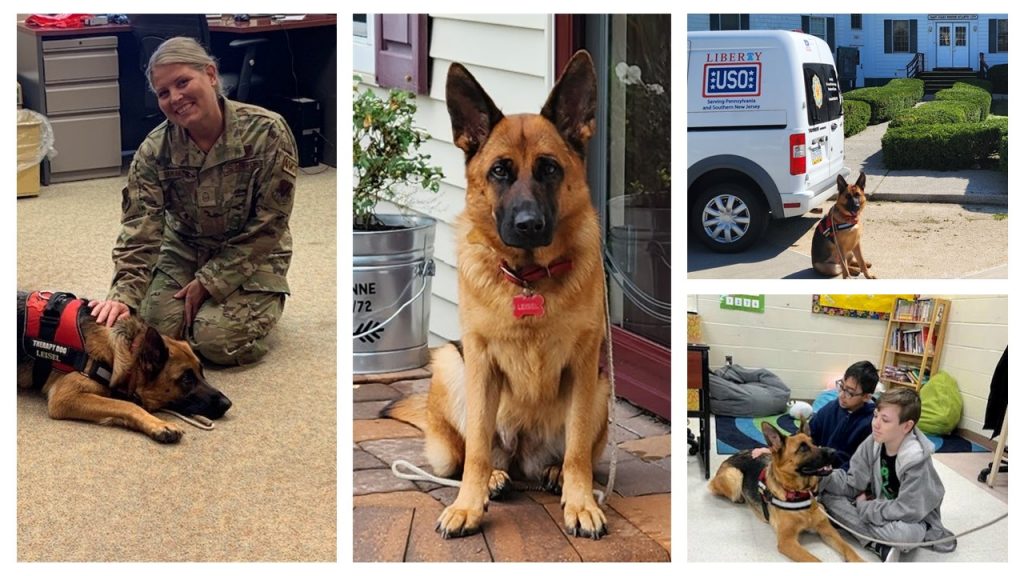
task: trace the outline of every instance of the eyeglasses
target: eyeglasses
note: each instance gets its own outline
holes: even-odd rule
[[[839,393],[847,397],[851,397],[859,396],[864,394],[864,392],[849,389],[843,386],[843,380],[837,380],[835,384],[837,389]]]

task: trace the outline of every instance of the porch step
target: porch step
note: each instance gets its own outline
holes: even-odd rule
[[[966,79],[977,78],[977,72],[970,69],[936,69],[936,70],[920,73],[917,77],[925,81],[925,94],[933,94],[939,90],[952,87],[954,83]]]

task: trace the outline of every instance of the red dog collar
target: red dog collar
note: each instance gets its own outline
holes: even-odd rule
[[[545,278],[551,278],[563,275],[572,269],[573,265],[571,260],[556,260],[547,266],[542,266],[535,264],[531,264],[513,270],[507,262],[503,261],[500,266],[501,271],[509,281],[519,286],[526,288],[532,283]]]

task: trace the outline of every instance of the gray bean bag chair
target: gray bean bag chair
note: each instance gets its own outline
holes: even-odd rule
[[[750,369],[734,364],[722,367],[710,375],[709,393],[711,410],[714,414],[737,417],[757,417],[777,415],[786,412],[791,390],[773,373],[765,369]]]

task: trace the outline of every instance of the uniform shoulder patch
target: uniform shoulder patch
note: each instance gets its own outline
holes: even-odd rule
[[[288,153],[284,153],[284,158],[282,164],[282,170],[293,178],[297,177],[298,166],[295,157]]]

